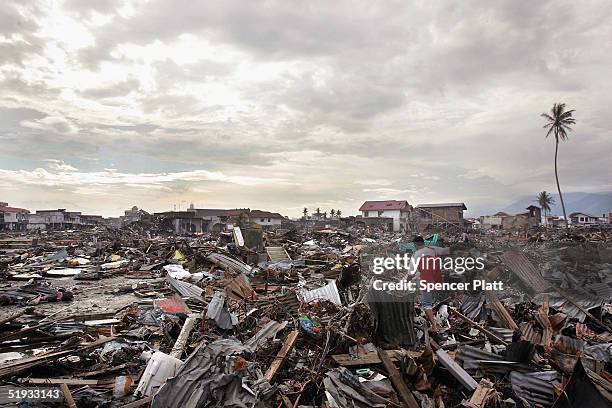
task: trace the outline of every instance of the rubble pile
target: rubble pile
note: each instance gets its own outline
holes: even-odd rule
[[[603,231],[576,231],[573,238],[545,232],[521,238],[473,235],[469,243],[454,236],[433,235],[429,241],[450,248],[452,256],[479,256],[485,259],[486,270],[458,275],[445,271],[444,281],[501,280],[507,283],[503,291],[438,292],[433,301],[439,332],[429,331],[419,292],[404,294],[372,290],[372,258],[413,252],[408,237],[373,227],[313,228],[298,226],[291,230],[246,228],[188,237],[175,237],[162,223],[135,223],[121,230],[51,231],[34,235],[4,235],[0,243],[0,406],[139,407],[403,407],[418,408],[467,407],[612,407],[612,244]],[[57,390],[43,400],[25,392],[7,400],[16,390]],[[383,275],[385,279],[398,279],[402,272],[390,270]]]

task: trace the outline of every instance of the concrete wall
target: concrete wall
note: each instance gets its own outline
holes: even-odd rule
[[[407,218],[408,212],[399,210],[383,210],[379,211],[374,210],[362,211],[362,216],[366,218],[378,217],[383,218],[393,218],[393,231],[398,232],[406,229],[407,223]]]

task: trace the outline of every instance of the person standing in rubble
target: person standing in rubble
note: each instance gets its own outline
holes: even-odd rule
[[[413,265],[417,265],[417,271],[419,274],[419,280],[429,283],[442,283],[441,262],[440,256],[446,255],[450,254],[450,249],[433,246],[426,246],[422,236],[417,236],[412,239],[416,249],[412,256],[414,260]],[[422,306],[428,319],[431,324],[431,331],[434,333],[438,332],[438,325],[433,310],[433,291],[421,291],[422,301]]]

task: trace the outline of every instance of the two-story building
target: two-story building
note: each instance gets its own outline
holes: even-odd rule
[[[252,210],[249,214],[249,218],[251,222],[255,223],[261,226],[274,227],[280,227],[284,218],[281,214],[277,213],[259,210]]]
[[[435,227],[453,227],[464,228],[464,218],[463,213],[467,208],[464,203],[460,202],[456,203],[447,203],[425,204],[420,204],[415,207],[418,214],[419,222],[422,228]]]
[[[408,231],[408,223],[411,207],[406,200],[386,200],[384,201],[365,201],[359,209],[362,214],[362,218],[367,221],[367,219],[376,218],[380,219],[383,218],[389,219],[393,231]]]
[[[0,202],[0,230],[22,231],[26,229],[27,221],[28,210],[21,208],[13,207],[9,207],[7,202]]]

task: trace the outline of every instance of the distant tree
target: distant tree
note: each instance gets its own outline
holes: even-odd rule
[[[335,217],[336,213],[334,209],[331,209],[330,214],[332,219]]]
[[[305,207],[304,206],[303,213],[303,218],[306,219],[308,215],[308,209]]]
[[[323,214],[323,218],[326,219],[327,219],[327,212],[324,212]]]
[[[567,132],[573,129],[569,126],[575,124],[575,120],[572,116],[575,110],[565,110],[565,103],[555,103],[551,109],[550,114],[546,113],[542,113],[541,116],[545,118],[547,122],[543,127],[548,130],[546,134],[546,139],[549,135],[554,134],[555,140],[555,156],[554,161],[556,182],[563,212],[566,229],[569,229],[566,211],[560,187],[558,173],[558,168],[557,164],[559,141],[564,141],[568,139]]]
[[[341,214],[341,210],[337,210],[336,212],[336,216],[339,218],[340,218],[342,213]]]
[[[550,213],[551,209],[551,205],[555,203],[554,199],[550,194],[545,191],[541,191],[538,195],[536,200],[542,209],[544,213],[545,219],[545,223],[547,223],[547,214]]]
[[[315,214],[317,218],[320,218],[321,217],[321,213],[320,208],[317,208]]]

